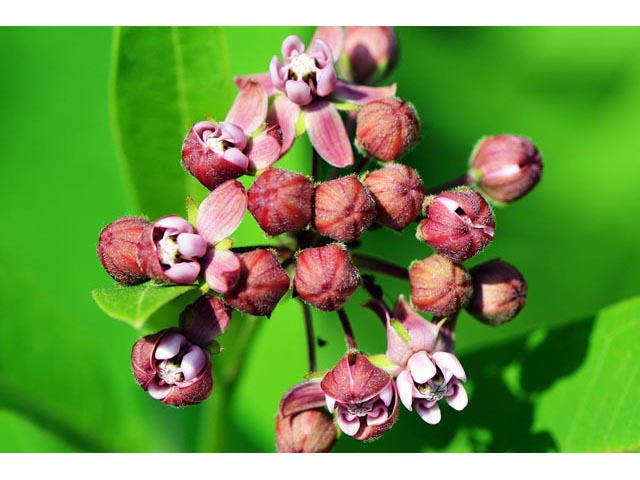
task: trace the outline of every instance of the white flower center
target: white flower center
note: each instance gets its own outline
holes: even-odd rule
[[[178,246],[176,241],[173,236],[166,236],[161,239],[158,243],[158,256],[161,263],[167,265],[174,265],[178,257]]]
[[[158,369],[158,374],[161,379],[167,384],[172,385],[178,382],[184,381],[184,375],[179,365],[165,360],[159,364]]]
[[[427,401],[438,401],[444,397],[447,391],[448,387],[446,383],[434,382],[433,386],[427,383],[416,386],[419,391],[424,395]]]
[[[290,69],[295,75],[297,80],[303,80],[307,76],[314,72],[316,65],[315,60],[308,55],[303,53],[292,58],[290,62]]]
[[[211,134],[206,140],[206,144],[209,149],[220,155],[224,153],[225,148],[224,141],[219,137],[215,137]]]

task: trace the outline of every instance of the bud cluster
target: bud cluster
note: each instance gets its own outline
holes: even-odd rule
[[[133,346],[132,365],[136,382],[155,399],[179,407],[202,402],[212,392],[212,356],[222,351],[216,339],[226,331],[233,312],[269,317],[287,294],[303,303],[310,351],[309,379],[290,388],[281,399],[276,418],[276,446],[281,452],[327,452],[335,445],[338,430],[360,441],[378,438],[395,424],[401,404],[431,425],[441,421],[440,399],[457,411],[467,406],[466,374],[455,353],[455,324],[463,308],[483,323],[495,326],[512,320],[524,306],[527,288],[524,278],[513,266],[497,259],[467,269],[461,264],[484,250],[494,240],[496,226],[491,202],[508,203],[525,195],[539,181],[542,167],[539,151],[524,137],[501,135],[482,139],[473,152],[469,171],[455,188],[427,191],[417,171],[397,162],[420,141],[420,123],[414,106],[396,96],[396,85],[374,86],[397,64],[397,36],[391,27],[319,27],[308,47],[298,36],[288,36],[264,73],[235,78],[239,91],[224,121],[200,120],[187,131],[182,148],[182,165],[210,192],[198,207],[192,202],[188,220],[174,214],[152,221],[140,217],[123,217],[109,224],[100,233],[97,252],[105,271],[123,287],[144,282],[198,286],[202,296],[184,309],[177,326],[143,337]],[[367,230],[384,227],[400,232],[409,229],[436,252],[405,266],[359,254],[355,249],[365,240]],[[385,354],[367,356],[358,349],[344,308],[360,285],[372,298],[366,305],[381,317],[388,340]],[[337,313],[348,345],[344,356],[329,371],[316,371],[311,309]],[[305,131],[313,145],[311,176],[273,166]],[[382,289],[360,269],[409,279],[410,302],[400,295],[392,311],[382,300]],[[234,248],[231,238],[248,211],[271,244]],[[320,178],[319,159],[334,167],[328,178]],[[255,178],[248,190],[237,179],[245,174]],[[423,318],[415,310],[430,314],[432,319]],[[345,103],[350,113],[341,117]]]

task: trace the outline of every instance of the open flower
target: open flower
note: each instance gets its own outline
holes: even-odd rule
[[[266,120],[268,105],[268,98],[266,93],[258,82],[249,81],[244,83],[224,121],[219,123],[204,121],[194,124],[184,141],[182,152],[183,166],[208,189],[212,190],[225,181],[238,177],[248,172],[252,173],[268,167],[280,158],[282,139],[280,128],[273,125],[252,138],[251,136],[261,128]]]
[[[334,102],[346,102],[356,105],[363,105],[370,101],[395,95],[395,84],[387,87],[367,87],[346,83],[336,78],[334,64],[341,54],[343,32],[340,27],[318,27],[308,50],[300,37],[292,35],[284,39],[281,50],[283,62],[276,55],[272,59],[268,73],[235,78],[239,87],[252,80],[260,82],[269,96],[276,95],[269,113],[268,122],[280,124],[283,136],[282,154],[288,151],[296,137],[300,114],[304,116],[304,124],[314,147],[323,159],[333,166],[341,168],[354,164],[354,158],[347,132]]]

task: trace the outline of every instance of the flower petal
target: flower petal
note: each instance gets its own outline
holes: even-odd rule
[[[162,218],[153,223],[154,228],[158,227],[163,228],[170,230],[174,230],[178,232],[193,233],[193,228],[188,221],[181,217],[176,215],[170,215]]]
[[[249,135],[259,128],[264,122],[266,118],[268,106],[268,98],[266,93],[260,84],[255,81],[249,81],[239,92],[224,121],[229,122],[242,128],[247,135]]]
[[[206,243],[200,235],[189,233],[182,233],[177,236],[177,242],[178,250],[181,256],[188,259],[194,259],[202,257],[206,253],[207,247]]]
[[[467,406],[468,402],[468,397],[466,392],[463,386],[458,382],[454,381],[453,385],[454,391],[453,395],[444,397],[445,399],[450,406],[454,409],[458,411],[462,410]]]
[[[240,126],[230,122],[224,121],[219,124],[221,130],[220,139],[225,140],[233,144],[234,147],[242,151],[245,147],[247,142],[247,136],[244,130]]]
[[[412,395],[414,383],[411,374],[408,370],[403,370],[398,376],[396,380],[396,384],[398,391],[399,396],[401,401],[407,410],[412,411],[413,393]]]
[[[360,428],[360,421],[359,417],[356,417],[351,420],[348,420],[345,413],[340,410],[343,410],[339,408],[338,413],[338,424],[340,428],[346,435],[353,436],[357,433]]]
[[[303,81],[295,80],[288,80],[285,85],[286,94],[289,99],[293,102],[299,105],[305,105],[309,104],[312,100],[311,90],[308,84]]]
[[[318,26],[315,32],[311,43],[313,44],[316,39],[321,39],[330,47],[334,62],[338,60],[342,51],[343,45],[343,38],[344,36],[342,27],[338,26]]]
[[[388,417],[388,409],[378,403],[371,411],[367,416],[367,425],[371,426],[375,426],[380,425],[387,421]]]
[[[147,391],[152,398],[159,400],[166,398],[169,394],[173,386],[166,384],[160,385],[157,378],[154,378],[148,386]]]
[[[336,399],[330,396],[325,394],[325,398],[328,410],[331,414],[335,410],[336,400]]]
[[[194,282],[197,278],[200,272],[200,264],[196,261],[177,263],[163,272],[172,282],[179,284],[189,284]]]
[[[277,126],[273,126],[264,131],[251,140],[245,152],[249,160],[249,170],[254,171],[261,170],[267,168],[277,161],[281,157],[282,139],[282,130]]]
[[[314,147],[322,157],[328,163],[333,166],[341,168],[348,166],[353,165],[354,161],[353,153],[351,146],[345,127],[339,114],[335,106],[327,100],[317,99],[313,102],[304,108],[304,116],[310,140]]]
[[[192,345],[182,359],[180,366],[184,376],[184,381],[189,381],[196,377],[203,369],[206,364],[207,358],[205,352],[198,345]]]
[[[187,342],[186,338],[181,334],[174,331],[173,332],[169,332],[161,339],[156,348],[154,355],[156,359],[161,360],[170,359],[177,355]]]
[[[330,65],[317,71],[316,74],[317,89],[316,92],[319,97],[324,97],[332,93],[334,90],[337,82],[335,70],[334,70],[333,66]]]
[[[199,233],[209,245],[214,245],[234,232],[242,221],[247,208],[247,195],[243,185],[239,182],[235,180],[228,180],[219,186],[208,195],[199,207],[198,214],[196,220],[196,227]]]
[[[268,71],[263,73],[253,74],[241,76],[234,77],[234,81],[236,85],[241,90],[248,82],[253,81],[257,82],[261,85],[265,92],[268,97],[274,94],[278,91],[272,82],[271,74]]]
[[[415,405],[416,410],[420,417],[427,423],[434,425],[439,423],[441,419],[441,412],[439,407],[437,403],[435,403],[431,406],[427,408],[427,403],[422,401],[417,401]]]
[[[355,104],[363,105],[377,99],[395,96],[396,90],[396,84],[382,87],[371,87],[351,84],[338,80],[332,96],[338,99],[348,101]]]
[[[416,383],[423,384],[436,375],[436,368],[429,358],[425,351],[419,351],[411,356],[408,362],[411,374]]]
[[[278,124],[281,129],[283,138],[281,152],[283,156],[291,147],[296,137],[296,126],[298,118],[300,114],[300,107],[288,99],[286,95],[280,95],[275,98],[269,110],[267,121],[268,125]]]
[[[442,371],[444,373],[446,383],[450,380],[452,375],[458,379],[466,382],[467,378],[464,370],[460,362],[454,354],[447,352],[435,352],[432,356],[433,360]]]
[[[438,334],[438,327],[434,324],[426,320],[417,313],[406,300],[404,295],[400,295],[394,307],[393,315],[395,319],[401,322],[408,332],[411,339],[411,344],[415,351],[424,350],[428,352],[434,351]]]
[[[249,161],[246,155],[242,151],[237,148],[230,148],[225,151],[223,155],[223,159],[247,171],[249,165]]]
[[[224,294],[235,286],[240,276],[241,266],[240,259],[236,254],[229,250],[219,250],[211,249],[203,259],[204,276],[209,288],[219,293]]]
[[[303,41],[296,35],[290,35],[284,39],[281,48],[281,53],[284,60],[290,60],[293,55],[299,55],[305,52],[305,45]]]

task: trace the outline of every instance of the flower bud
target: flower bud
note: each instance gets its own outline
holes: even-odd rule
[[[238,255],[241,265],[240,278],[236,284],[224,297],[226,302],[234,308],[255,316],[269,316],[280,300],[288,290],[290,286],[290,281],[289,277],[280,264],[272,251],[260,249]]]
[[[315,206],[314,223],[316,230],[321,234],[343,242],[350,242],[358,238],[371,224],[376,215],[376,204],[368,189],[354,176],[346,176],[320,184],[316,188],[314,206]]]
[[[497,326],[512,320],[524,306],[526,301],[527,287],[526,281],[517,269],[511,265],[498,259],[490,261],[476,266],[470,270],[474,290],[467,308],[472,315],[485,324]]]
[[[230,324],[231,318],[231,309],[227,306],[218,298],[207,295],[202,295],[192,304],[186,307],[180,317],[180,329],[190,341],[204,348],[206,348],[214,339],[223,334]]]
[[[174,328],[170,328],[142,338],[135,343],[132,350],[132,368],[136,380],[151,397],[171,406],[180,407],[199,403],[207,398],[210,394],[213,384],[211,376],[211,362],[209,352],[188,340],[181,332]]]
[[[97,251],[101,264],[110,276],[122,285],[133,285],[145,281],[148,277],[138,264],[138,241],[148,222],[140,217],[122,217],[104,227],[100,234]]]
[[[320,379],[302,382],[286,392],[279,405],[278,414],[276,422],[276,443],[278,451],[284,453],[325,453],[330,451],[335,443],[337,436],[336,428],[331,415],[325,409],[325,396],[320,386]]]
[[[359,272],[354,266],[348,253],[345,248],[337,244],[332,244],[323,247],[311,248],[304,250],[298,255],[294,283],[296,291],[303,300],[321,310],[334,311],[341,308],[358,287],[360,280]]]
[[[427,199],[429,203],[426,208],[426,218],[418,225],[417,237],[428,244],[440,253],[456,263],[460,263],[472,257],[484,249],[493,239],[495,231],[495,224],[492,209],[480,194],[467,188],[462,188],[457,190],[445,192],[431,199]]]
[[[358,84],[371,84],[387,75],[396,65],[398,57],[398,43],[394,28],[386,26],[350,26],[345,28],[344,47],[347,61],[341,73],[343,77]]]
[[[248,208],[264,232],[271,236],[304,228],[311,221],[313,188],[308,178],[300,174],[291,172],[278,168],[269,168],[258,177],[249,190],[248,195]]]
[[[476,183],[478,188],[492,200],[501,203],[507,203],[520,198],[529,192],[539,182],[542,172],[542,159],[540,153],[532,142],[525,137],[510,135],[499,135],[480,139],[471,156],[470,176]]]
[[[423,184],[416,171],[402,164],[392,164],[368,174],[364,181],[376,203],[378,212],[376,222],[397,230],[401,230],[413,222],[420,211],[425,194]]]
[[[446,317],[465,307],[472,293],[472,281],[470,276],[462,266],[453,263],[443,256],[435,254],[421,260],[413,262],[410,269],[411,300],[417,309],[441,317]]]
[[[199,260],[207,253],[207,243],[199,234],[195,234],[192,226],[182,217],[172,215],[164,217],[147,226],[141,235],[138,245],[138,262],[142,270],[150,277],[158,281],[185,284],[193,283],[198,277],[201,267]]]
[[[356,146],[367,155],[374,157],[384,162],[390,162],[398,159],[418,142],[420,135],[420,126],[415,110],[411,104],[395,97],[389,97],[372,101],[364,105],[357,115],[356,140]]]
[[[372,440],[377,438],[392,427],[397,418],[398,397],[395,385],[390,376],[383,370],[373,365],[365,356],[358,352],[350,351],[339,361],[335,368],[327,373],[321,382],[321,386],[326,396],[327,405],[330,412],[336,411],[338,425],[344,433],[359,440]]]

